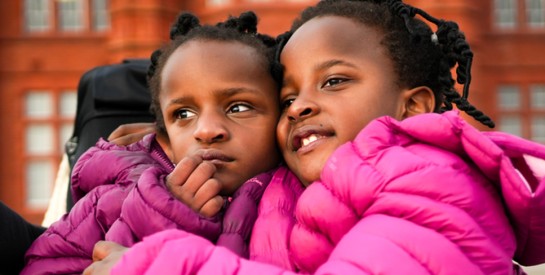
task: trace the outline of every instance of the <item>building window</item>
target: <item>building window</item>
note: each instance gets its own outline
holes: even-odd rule
[[[536,116],[532,118],[532,122],[531,127],[532,128],[531,139],[536,142],[545,143],[545,115],[541,116]]]
[[[545,143],[545,83],[543,84],[534,84],[526,86],[506,85],[499,86],[497,92],[499,117],[498,122],[498,129],[521,137],[533,140],[538,142]]]
[[[25,0],[24,4],[25,22],[26,30],[30,32],[41,32],[46,31],[50,29],[50,13],[49,0]]]
[[[545,110],[545,84],[541,85],[534,85],[530,86],[531,100],[531,106],[532,110],[537,110],[542,109],[540,110]]]
[[[537,142],[544,143],[545,145],[545,84],[535,84],[530,86],[529,90],[530,92],[530,110],[532,118],[531,125],[531,139]]]
[[[499,118],[498,125],[499,130],[519,136],[523,136],[522,127],[522,123],[521,116],[519,112],[521,105],[521,95],[520,90],[518,86],[510,85],[503,85],[498,88],[498,107],[501,114]]]
[[[545,13],[543,5],[543,0],[526,0],[526,15],[527,23],[529,27],[537,28],[545,26]]]
[[[63,0],[58,2],[58,18],[59,30],[64,31],[80,31],[84,28],[84,24],[85,16],[84,18],[83,0]]]
[[[522,130],[522,123],[520,115],[503,115],[500,117],[499,124],[499,130],[505,132],[518,136],[522,136],[523,135]]]
[[[499,108],[502,110],[515,110],[520,109],[521,101],[520,97],[521,97],[520,91],[518,86],[510,85],[506,85],[499,87],[498,91],[499,101]]]
[[[517,0],[494,0],[494,15],[495,25],[500,28],[507,28],[505,29],[515,28],[517,24]]]
[[[109,0],[25,0],[24,9],[25,27],[28,32],[52,32],[50,31],[83,33],[89,31],[103,32],[110,29]]]
[[[46,208],[50,197],[58,164],[64,151],[64,144],[71,134],[77,105],[76,92],[71,90],[63,91],[59,93],[55,93],[50,91],[32,90],[26,93],[24,101],[25,107],[25,116],[27,123],[25,127],[25,161],[26,203],[28,207],[35,208]]]
[[[109,10],[108,6],[109,4],[107,0],[92,0],[92,11],[91,9],[93,21],[92,22],[92,28],[97,31],[102,31],[106,30],[110,28],[110,21]]]

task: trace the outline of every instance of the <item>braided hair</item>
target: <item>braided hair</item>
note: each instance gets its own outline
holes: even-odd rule
[[[271,37],[257,32],[257,25],[258,19],[254,12],[244,12],[238,17],[234,17],[230,16],[226,21],[218,23],[215,25],[201,25],[198,18],[193,14],[185,12],[180,14],[170,30],[170,43],[152,53],[151,58],[151,65],[149,66],[147,76],[152,98],[150,109],[155,115],[156,119],[156,130],[166,135],[166,129],[164,119],[160,108],[159,95],[161,91],[161,87],[162,71],[169,58],[180,46],[189,41],[197,40],[202,41],[238,42],[251,47],[255,49],[262,59],[263,66],[267,66],[269,71],[275,82],[279,86],[282,76],[282,69],[280,65],[276,60],[274,55],[277,43],[275,39]]]
[[[394,64],[394,68],[398,77],[397,84],[402,87],[410,87],[426,86],[433,90],[436,101],[434,112],[444,112],[453,108],[453,103],[460,109],[490,128],[494,128],[494,122],[488,117],[468,102],[469,88],[471,80],[471,67],[473,54],[463,34],[455,22],[436,19],[422,10],[406,4],[399,0],[322,0],[315,6],[305,9],[300,16],[293,24],[291,30],[278,37],[279,43],[275,58],[279,60],[281,51],[293,33],[306,22],[316,17],[327,16],[339,16],[351,19],[368,26],[381,30],[384,35],[381,43],[387,50]],[[424,21],[417,19],[414,15],[418,15],[437,26],[435,34]],[[463,94],[458,93],[454,86],[456,82],[463,85]],[[452,78],[451,69],[456,66],[457,81]]]

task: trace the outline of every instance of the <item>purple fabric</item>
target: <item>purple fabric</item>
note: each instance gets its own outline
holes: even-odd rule
[[[400,122],[387,117],[374,120],[354,140],[340,147],[327,161],[319,181],[312,184],[299,196],[301,188],[288,188],[296,186],[293,175],[281,167],[277,170],[261,201],[250,244],[250,261],[240,258],[230,251],[214,245],[201,237],[178,230],[171,230],[152,235],[134,246],[115,267],[112,274],[289,274],[295,272],[322,274],[418,274],[517,274],[522,271],[512,263],[512,259],[527,264],[545,263],[545,190],[545,146],[500,133],[481,133],[462,120],[455,111],[442,114],[428,114],[412,117]]]
[[[248,258],[248,246],[250,239],[252,229],[258,214],[258,205],[266,189],[270,182],[275,170],[265,173],[263,173],[249,180],[236,191],[230,204],[225,213],[222,224],[222,233],[217,241],[217,245],[225,247],[245,258]]]
[[[118,146],[102,140],[84,154],[75,165],[72,176],[73,194],[77,202],[71,212],[55,223],[33,243],[26,255],[26,267],[21,274],[81,274],[86,267],[92,263],[92,252],[94,244],[100,240],[114,241],[126,246],[130,246],[147,236],[166,229],[180,229],[203,237],[226,247],[242,256],[247,256],[247,246],[251,229],[257,215],[257,206],[273,172],[260,175],[244,184],[237,190],[225,215],[222,229],[223,212],[212,218],[202,217],[170,194],[164,182],[164,178],[174,168],[152,135],[148,135],[140,142],[127,146]]]

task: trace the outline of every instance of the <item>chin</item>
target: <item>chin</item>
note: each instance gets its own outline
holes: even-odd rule
[[[318,174],[314,175],[310,175],[304,176],[302,175],[298,177],[302,184],[306,187],[307,187],[314,182],[318,180],[319,180],[320,176],[319,172]]]

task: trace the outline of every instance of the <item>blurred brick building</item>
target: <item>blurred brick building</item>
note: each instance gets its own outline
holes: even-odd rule
[[[316,0],[74,0],[12,0],[0,2],[0,111],[0,128],[2,140],[0,144],[0,200],[33,222],[40,223],[50,195],[64,143],[71,134],[76,104],[76,89],[80,77],[85,71],[100,65],[117,63],[126,58],[146,57],[166,40],[170,24],[181,10],[193,11],[204,22],[214,22],[225,19],[228,14],[235,15],[247,10],[254,10],[260,18],[260,31],[276,35],[288,29],[298,12]],[[545,0],[445,0],[439,1],[407,0],[435,16],[457,21],[465,33],[475,53],[471,101],[495,120],[499,129],[541,142],[545,142],[545,54]]]

